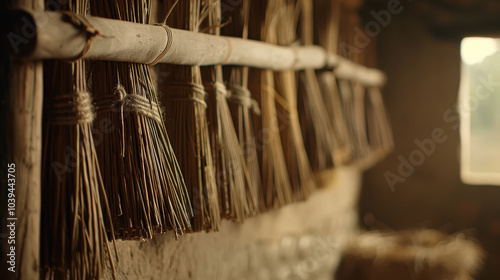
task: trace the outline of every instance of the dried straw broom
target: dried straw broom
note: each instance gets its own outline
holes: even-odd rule
[[[339,141],[336,137],[331,120],[327,112],[322,96],[320,87],[314,69],[306,69],[300,72],[300,78],[301,86],[299,86],[299,95],[302,102],[300,113],[303,132],[305,143],[308,149],[308,153],[311,165],[314,172],[320,172],[332,167],[341,163],[342,155],[338,150],[340,150],[338,145]],[[312,0],[300,0],[301,6],[301,37],[303,45],[313,45],[313,19]]]
[[[337,82],[341,98],[342,108],[343,108],[351,145],[351,154],[350,161],[347,163],[363,166],[363,161],[368,153],[368,148],[367,143],[363,137],[363,127],[362,123],[363,113],[362,103],[363,95],[365,93],[359,91],[359,86],[356,97],[352,81],[340,78],[337,78]]]
[[[184,66],[162,65],[161,70],[169,74],[160,85],[163,91],[162,100],[167,109],[166,122],[169,133],[173,135],[172,144],[179,161],[193,205],[194,215],[192,222],[193,231],[212,230],[218,230],[220,225],[220,218],[219,199],[210,142],[206,111],[206,93],[202,83],[200,66]],[[210,4],[202,6],[202,0],[183,1],[176,4],[177,1],[170,0],[165,3],[172,11],[168,19],[168,26],[199,32],[200,24],[210,11]]]
[[[363,84],[365,88],[365,110],[367,125],[367,132],[368,144],[372,153],[370,156],[373,162],[377,162],[386,156],[394,148],[394,143],[391,125],[381,92],[382,83],[374,83],[366,82],[361,84]],[[375,44],[372,42],[366,49],[366,64],[372,65],[376,65]]]
[[[106,256],[110,257],[110,250],[104,221],[110,222],[110,214],[96,153],[92,135],[94,114],[91,98],[86,86],[86,61],[80,60],[73,63],[61,61],[47,61],[45,70],[52,75],[46,75],[45,103],[44,105],[46,114],[44,139],[42,187],[42,230],[41,235],[42,275],[43,279],[99,279],[103,274]],[[88,6],[86,0],[73,0],[59,7],[85,16]],[[114,243],[114,237],[111,233],[111,238]],[[108,229],[113,232],[111,225]]]
[[[317,77],[321,90],[326,109],[333,126],[337,141],[337,147],[336,152],[340,158],[340,165],[350,161],[351,153],[351,143],[344,116],[338,89],[334,72],[329,69],[316,70]],[[314,0],[314,7],[315,29],[317,30],[317,34],[319,45],[323,47],[327,52],[336,54],[338,50],[338,43],[339,23],[341,7],[341,0],[324,1],[320,0]]]
[[[249,67],[234,66],[232,67],[224,67],[225,73],[230,76],[228,84],[228,99],[233,121],[246,164],[250,180],[250,188],[252,191],[254,201],[258,201],[258,212],[266,212],[265,200],[263,196],[262,181],[257,151],[257,144],[254,131],[254,124],[255,120],[261,113],[257,101],[252,98],[252,94],[248,88],[248,79]],[[246,0],[242,2],[241,9],[234,9],[231,15],[231,23],[222,29],[225,35],[239,37],[244,39],[248,39],[248,25],[251,0]]]
[[[297,109],[297,84],[295,70],[278,72],[276,76],[278,91],[284,100],[283,104],[288,118],[284,122],[282,133],[282,142],[290,179],[295,201],[305,200],[316,187],[313,175],[304,145]],[[295,40],[298,20],[295,0],[276,0],[281,10],[277,25],[277,37],[279,45],[291,46]]]
[[[276,106],[276,102],[280,99],[275,89],[274,76],[272,70],[255,70],[250,74],[252,86],[256,86],[256,98],[260,103],[262,114],[262,121],[260,125],[256,125],[258,140],[260,141],[261,149],[260,158],[261,162],[263,186],[266,208],[268,209],[278,208],[293,202],[293,194],[287,168],[280,135],[280,128],[278,120],[278,112]],[[276,25],[280,12],[280,7],[276,1],[270,0],[261,0],[253,2],[257,5],[252,5],[251,15],[255,15],[255,19],[263,18],[258,16],[264,14],[264,18],[260,21],[256,20],[250,26],[252,32],[259,33],[262,41],[275,44],[277,43]]]
[[[379,87],[375,86],[370,86],[366,89],[367,91],[366,106],[368,138],[369,144],[374,155],[374,160],[379,161],[393,149],[394,145],[392,130],[390,122]]]
[[[190,228],[190,219],[192,215],[189,197],[176,159],[171,146],[163,120],[163,112],[158,103],[156,90],[150,74],[149,65],[120,62],[104,62],[96,61],[91,63],[92,77],[92,88],[96,96],[98,122],[103,123],[105,128],[101,133],[101,144],[97,146],[115,226],[117,237],[124,239],[152,238],[154,233],[160,233],[172,229],[177,235]],[[95,1],[90,4],[93,15],[148,24],[151,12],[151,2],[147,0],[118,0],[116,1]]]
[[[255,214],[258,210],[258,189],[252,188],[251,183],[244,156],[236,133],[227,99],[228,93],[223,80],[223,73],[221,65],[202,67],[202,74],[205,86],[208,93],[208,114],[210,125],[210,130],[212,149],[216,171],[219,190],[221,213],[222,217],[236,221],[243,221],[245,217]],[[214,35],[220,35],[221,21],[221,11],[220,0],[209,0],[206,5],[209,10],[208,14],[207,29]]]
[[[373,163],[371,156],[372,152],[368,140],[366,121],[365,100],[365,87],[358,81],[352,80],[342,77],[337,77],[338,85],[346,120],[351,142],[351,163],[363,168],[367,167]],[[353,45],[354,41],[354,27],[361,24],[359,17],[355,11],[348,8],[344,8],[347,13],[341,20],[341,31],[344,33],[339,35],[344,38],[348,45]],[[361,63],[364,59],[364,52],[356,52],[354,53],[346,53],[354,62]],[[344,70],[339,67],[334,70],[340,72]]]
[[[357,164],[362,168],[367,168],[373,164],[374,162],[372,157],[373,153],[372,149],[369,144],[367,130],[367,124],[365,103],[366,99],[366,90],[363,84],[359,82],[355,81],[351,81],[352,87],[354,111],[355,128],[358,141],[359,145],[361,149],[361,159]]]

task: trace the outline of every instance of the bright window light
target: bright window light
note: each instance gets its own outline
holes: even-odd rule
[[[461,177],[464,182],[470,184],[477,184],[500,185],[500,50],[500,39],[470,37],[462,40],[461,47],[462,68],[458,110],[460,117],[461,151]]]
[[[475,64],[480,63],[487,57],[495,53],[498,49],[498,39],[491,38],[473,37],[469,37],[462,40],[461,46],[461,55],[462,61],[466,64],[471,65]]]

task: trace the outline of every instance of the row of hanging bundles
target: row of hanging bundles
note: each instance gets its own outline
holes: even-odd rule
[[[76,60],[72,62],[56,60],[45,62],[44,129],[42,223],[42,264],[44,277],[50,279],[78,279],[101,278],[106,260],[111,260],[112,248],[108,241],[151,239],[155,234],[173,231],[178,236],[187,232],[219,231],[222,218],[242,223],[246,218],[304,200],[318,187],[315,175],[335,167],[351,164],[366,168],[392,150],[392,135],[379,88],[335,76],[335,69],[274,71],[240,66],[188,66],[164,64],[156,66],[125,62]],[[228,11],[220,0],[168,0],[156,2],[149,0],[125,0],[103,1],[71,0],[57,10],[146,24],[155,23],[154,17],[164,18],[161,24],[184,30],[256,40],[284,46],[313,45],[315,36],[321,38],[318,42],[330,52],[335,52],[339,33],[340,1],[286,0],[246,0]],[[315,23],[312,16],[319,11],[332,20]],[[75,15],[73,20],[83,20]]]

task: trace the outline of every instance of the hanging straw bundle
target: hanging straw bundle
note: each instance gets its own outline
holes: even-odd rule
[[[187,191],[177,162],[170,145],[163,119],[163,112],[158,103],[156,90],[147,65],[121,62],[97,62],[92,62],[92,88],[96,95],[97,113],[97,122],[105,125],[104,131],[100,131],[102,143],[98,147],[101,165],[116,230],[118,237],[124,239],[152,238],[154,233],[160,233],[172,229],[178,234],[190,229],[191,207]],[[91,10],[94,15],[148,24],[152,3],[148,0],[118,0],[113,2],[105,1],[96,1],[92,3]]]
[[[206,111],[206,93],[202,83],[200,66],[182,66],[164,65],[161,69],[169,74],[165,82],[161,86],[164,92],[162,99],[167,109],[167,128],[170,134],[175,136],[172,140],[172,144],[179,161],[180,166],[186,180],[186,184],[193,204],[194,216],[192,220],[193,231],[209,230],[218,230],[220,225],[219,198],[215,175],[215,168],[213,162]],[[172,0],[166,3],[172,12],[168,18],[169,26],[198,32],[203,19],[206,18],[211,8],[209,4],[202,6],[201,0],[193,0],[181,2],[175,6],[177,2]]]
[[[328,114],[322,96],[321,91],[314,69],[306,69],[300,73],[301,79],[302,87],[298,87],[301,91],[300,97],[303,105],[301,109],[303,135],[305,135],[305,141],[313,171],[320,172],[329,168],[342,162],[342,154],[340,151],[339,142]],[[312,0],[301,0],[302,7],[301,30],[302,43],[305,45],[313,45],[313,24],[312,19],[313,15],[312,4]]]
[[[216,66],[203,68],[202,72],[208,94],[208,101],[211,138],[215,165],[217,168],[219,192],[221,199],[220,204],[222,217],[238,221],[243,221],[245,217],[255,214],[258,210],[258,189],[252,188],[251,183],[244,156],[238,140],[227,101],[228,93],[223,81],[223,73],[221,64]],[[207,3],[210,10],[208,15],[207,28],[215,35],[220,35],[221,19],[221,11],[220,0],[212,0]]]
[[[353,99],[353,106],[354,120],[356,136],[360,150],[360,159],[358,163],[360,167],[365,168],[371,165],[372,159],[372,150],[369,144],[368,140],[366,120],[365,101],[365,87],[360,82],[354,81],[350,81]]]
[[[351,141],[345,119],[334,72],[329,69],[317,70],[317,76],[321,89],[322,95],[328,115],[332,123],[337,142],[337,150],[340,160],[340,164],[348,163],[351,159]],[[338,39],[339,27],[339,22],[341,15],[341,0],[324,1],[320,0],[314,0],[314,12],[316,21],[314,26],[317,31],[319,44],[321,46],[330,53],[337,53],[339,41]]]
[[[249,68],[236,66],[234,67],[224,67],[230,76],[229,82],[228,101],[238,138],[245,160],[249,176],[251,193],[254,195],[253,200],[258,202],[258,210],[263,212],[267,210],[264,202],[260,169],[257,153],[257,148],[254,130],[254,115],[260,115],[260,109],[258,103],[252,98],[250,90],[248,88],[248,78]],[[223,29],[228,31],[226,35],[240,37],[246,40],[248,37],[248,25],[251,0],[247,0],[242,2],[241,9],[235,9],[231,17],[231,24]]]
[[[276,102],[281,100],[275,89],[274,78],[274,73],[270,70],[256,70],[252,76],[254,85],[258,87],[254,92],[257,93],[256,98],[260,101],[260,105],[262,112],[262,122],[260,127],[256,126],[261,143],[258,144],[262,146],[261,157],[261,162],[264,192],[266,208],[271,209],[279,207],[293,202],[293,193],[288,173],[280,135],[280,127],[278,121],[278,112],[276,108]],[[266,42],[276,44],[277,42],[276,26],[278,18],[280,14],[280,7],[276,1],[270,0],[262,0],[252,7],[252,14],[262,15],[262,10],[265,10],[263,23],[255,21],[255,31],[260,32],[261,39]]]
[[[337,81],[341,98],[342,107],[344,111],[351,142],[351,163],[363,168],[367,166],[369,160],[370,152],[366,131],[366,120],[364,104],[366,99],[364,97],[365,93],[364,88],[361,83],[342,77],[342,75],[337,75]],[[339,67],[336,71],[341,72]]]
[[[363,158],[366,149],[367,148],[361,145],[359,131],[357,131],[356,119],[353,90],[350,80],[338,76],[341,69],[338,66],[333,72],[337,79],[337,85],[343,110],[343,114],[349,137],[351,150],[349,161],[350,164],[357,164],[359,165]],[[350,30],[354,28],[351,17],[355,16],[356,3],[350,5],[343,1],[339,6],[340,13],[339,16],[339,21],[338,40],[342,45],[339,49],[340,54],[349,59],[360,60],[361,54],[355,49],[347,48],[343,46],[354,46]]]
[[[285,122],[290,125],[283,125],[282,139],[285,156],[295,201],[305,200],[316,187],[314,179],[303,141],[297,109],[297,89],[296,76],[293,70],[280,72],[277,75],[277,88],[284,100],[283,104],[287,105],[283,108],[289,116]],[[295,0],[276,0],[281,10],[277,26],[277,37],[279,45],[289,46],[293,44],[295,39],[297,23]]]
[[[368,126],[367,128],[369,144],[374,154],[374,160],[380,160],[392,150],[394,146],[394,143],[391,125],[387,113],[381,93],[380,88],[375,86],[369,86],[367,89],[367,98],[366,107]]]
[[[368,144],[370,148],[371,154],[370,156],[371,160],[370,164],[374,164],[375,162],[379,161],[392,151],[394,143],[391,125],[381,92],[382,83],[377,84],[371,83],[364,83],[365,93],[365,110],[367,126],[366,131]],[[365,50],[365,64],[372,66],[376,66],[376,51],[375,42],[370,43]]]
[[[110,221],[110,214],[92,136],[94,112],[86,83],[86,61],[79,60],[73,63],[57,61],[48,61],[45,70],[52,73],[50,80],[46,82],[45,109],[46,114],[43,175],[42,220],[43,227],[41,235],[42,245],[41,249],[42,261],[42,277],[46,279],[98,279],[102,276],[106,257],[110,255],[105,223]],[[65,8],[83,16],[87,11],[87,0],[71,0]],[[109,227],[111,234],[113,229]]]
[[[389,123],[381,100],[374,101],[370,95],[368,101],[366,98],[367,87],[373,87],[373,85],[365,85],[360,82],[355,80],[351,80],[349,72],[355,70],[346,68],[344,64],[344,67],[340,67],[334,70],[338,73],[338,84],[345,115],[348,125],[351,142],[351,156],[352,162],[362,168],[366,168],[370,166],[392,148],[392,135]],[[354,35],[355,26],[360,26],[361,22],[356,12],[350,7],[346,7],[345,9],[348,16],[344,17],[342,23],[344,27],[343,36],[348,45],[354,45]],[[346,53],[354,62],[359,63],[364,62],[366,49],[352,53]],[[373,97],[375,99],[382,98],[375,96],[381,92],[376,92]]]

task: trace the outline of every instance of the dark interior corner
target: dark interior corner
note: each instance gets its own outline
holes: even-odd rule
[[[379,67],[387,73],[389,79],[384,92],[393,127],[396,146],[392,154],[364,175],[362,192],[360,200],[360,220],[368,230],[403,230],[423,227],[437,229],[447,233],[463,232],[477,239],[488,252],[484,268],[477,279],[498,279],[500,262],[500,205],[500,188],[496,186],[473,186],[463,184],[460,179],[459,131],[455,125],[458,120],[451,121],[444,115],[456,106],[460,76],[460,40],[467,36],[494,36],[500,33],[500,2],[484,1],[400,1],[404,8],[398,15],[392,15],[390,23],[383,27],[377,40]],[[419,147],[417,143],[430,138],[434,129],[443,129],[447,139],[442,143],[436,143],[432,153],[419,165],[411,169],[391,188],[391,184],[384,175],[388,172],[398,173],[399,166]],[[365,22],[375,20],[372,13],[382,11],[389,1],[369,1],[363,10]]]

